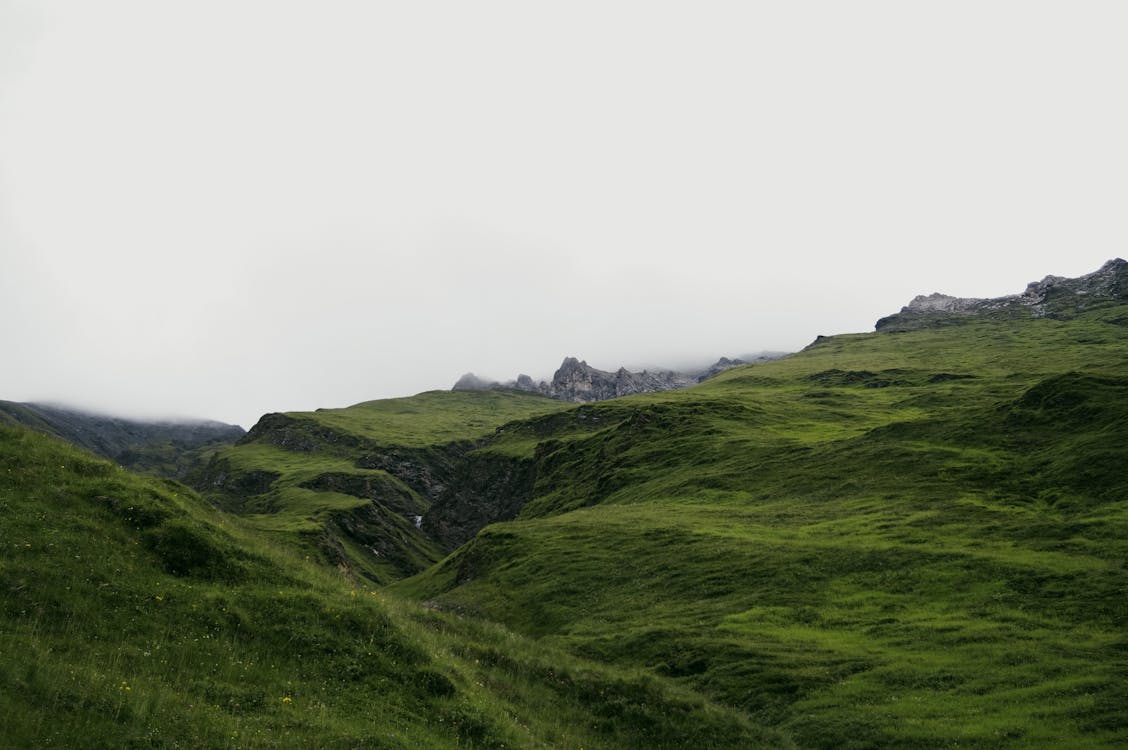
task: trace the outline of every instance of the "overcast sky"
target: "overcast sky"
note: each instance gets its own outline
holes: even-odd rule
[[[332,406],[450,386],[466,370],[497,378],[549,376],[567,354],[606,369],[801,348],[819,334],[864,331],[921,292],[998,297],[1047,274],[1079,276],[1128,251],[1128,2],[905,2],[501,2],[0,0],[0,399],[65,401],[127,414],[183,414],[251,425],[263,412]]]

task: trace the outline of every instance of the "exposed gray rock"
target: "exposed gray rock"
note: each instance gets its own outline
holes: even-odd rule
[[[696,378],[696,382],[703,382],[714,377],[727,370],[740,365],[749,363],[743,359],[730,359],[726,357],[721,357],[718,361],[705,370],[697,374]],[[769,361],[765,358],[761,358],[756,361]]]
[[[940,312],[964,312],[976,305],[987,301],[970,298],[959,298],[938,293],[934,293],[927,296],[919,295],[912,300],[907,306],[903,308],[901,312],[915,312],[919,313]]]
[[[614,372],[599,370],[574,357],[566,357],[550,382],[532,380],[530,376],[522,374],[514,381],[503,383],[483,379],[471,373],[464,374],[451,390],[517,390],[535,393],[559,400],[580,403],[599,401],[631,395],[681,389],[702,382],[732,367],[749,363],[744,359],[731,359],[723,357],[706,369],[690,373],[664,369],[633,372],[622,367]],[[748,358],[753,362],[761,362],[782,357],[784,353],[764,352]]]
[[[456,382],[452,389],[454,391],[465,391],[488,390],[497,384],[493,381],[489,381],[479,377],[472,373],[466,373]]]
[[[960,298],[938,293],[916,297],[898,313],[881,319],[876,324],[876,330],[899,331],[961,323],[979,316],[1068,318],[1084,310],[1104,304],[1128,300],[1128,262],[1118,258],[1107,262],[1097,271],[1073,279],[1057,276],[1047,276],[1040,281],[1031,282],[1023,293],[993,298]]]
[[[556,372],[549,386],[549,395],[557,399],[580,403],[605,400],[624,396],[684,388],[696,382],[691,376],[669,370],[656,372],[644,371],[635,373],[622,368],[613,373],[597,369],[573,357],[567,357]]]

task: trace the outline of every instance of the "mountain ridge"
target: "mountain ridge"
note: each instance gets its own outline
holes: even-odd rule
[[[234,442],[246,433],[241,427],[212,420],[181,418],[155,419],[138,419],[49,404],[0,401],[0,421],[25,426],[66,441],[134,470],[146,471],[177,479],[183,478],[195,467],[202,452],[217,446]]]
[[[1082,278],[1038,281],[1028,299],[917,302],[901,321],[871,332],[824,336],[795,356],[726,371],[694,387],[577,404],[516,390],[436,391],[335,409],[265,415],[238,444],[215,451],[199,486],[213,506],[173,482],[139,478],[45,439],[0,428],[0,592],[0,738],[12,746],[130,746],[365,747],[842,748],[1120,748],[1128,744],[1124,666],[1128,579],[1128,307],[1119,259]]]
[[[939,293],[917,296],[897,313],[879,319],[875,325],[875,331],[906,331],[929,326],[958,324],[962,321],[977,316],[990,315],[1062,318],[1072,316],[1095,305],[1128,300],[1128,261],[1114,257],[1095,271],[1075,278],[1048,275],[1039,281],[1030,282],[1022,293],[992,298],[962,298]]]
[[[573,357],[567,357],[551,383],[515,388],[464,376],[461,388],[313,412],[265,415],[232,449],[221,450],[195,479],[194,486],[227,509],[250,513],[305,506],[314,491],[325,500],[324,518],[316,530],[317,550],[334,564],[382,583],[417,573],[468,541],[488,524],[509,521],[556,501],[535,500],[549,486],[567,486],[570,449],[569,440],[600,430],[634,431],[642,417],[632,398],[686,392],[685,376],[678,381],[673,370],[664,374],[600,371]],[[809,375],[812,383],[830,386],[857,384],[870,388],[956,381],[973,376],[939,367],[922,374],[903,369],[876,372],[835,368]],[[701,384],[751,378],[770,363],[740,368],[740,361],[721,359]],[[451,428],[425,434],[399,430],[428,415],[432,418],[450,408]],[[484,419],[475,410],[503,407],[500,400],[475,406],[474,396],[504,399],[507,394],[523,399],[521,408]],[[1109,293],[1109,284],[1090,284],[1099,272],[1083,277],[1092,302]],[[593,499],[619,484],[605,477],[588,491]],[[994,306],[980,306],[963,317],[964,322],[996,314]],[[1053,277],[1042,285],[1070,289],[1074,281]],[[812,347],[832,346],[845,337],[820,337]],[[1122,264],[1111,261],[1101,268],[1118,270]],[[464,430],[471,423],[480,423],[472,436]],[[276,468],[285,464],[301,467],[300,471]],[[455,406],[455,398],[471,399]],[[313,526],[302,534],[315,535]]]
[[[727,370],[740,365],[766,362],[787,355],[779,352],[762,352],[758,354],[734,359],[722,357],[706,368],[687,372],[670,369],[643,370],[635,373],[622,366],[614,372],[594,368],[584,361],[572,356],[565,357],[550,381],[534,381],[529,375],[521,374],[514,380],[502,383],[481,378],[472,373],[465,373],[451,389],[455,391],[484,390],[512,390],[539,394],[553,399],[575,403],[588,403],[633,395],[683,389],[705,381]]]

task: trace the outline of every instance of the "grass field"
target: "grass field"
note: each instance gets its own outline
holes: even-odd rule
[[[266,416],[240,445],[217,453],[200,484],[221,510],[179,484],[139,477],[28,431],[0,428],[0,746],[100,747],[1113,748],[1128,746],[1128,316],[1124,305],[1095,306],[1067,319],[1013,315],[944,321],[944,326],[824,338],[786,359],[732,370],[693,389],[576,406],[516,393],[434,393],[334,410]],[[418,516],[477,526],[506,515],[451,552]]]
[[[561,443],[541,460],[536,493],[516,522],[491,526],[440,565],[392,588],[455,611],[496,621],[570,652],[665,675],[786,734],[801,747],[975,747],[1024,746],[1117,747],[1128,743],[1128,673],[1125,655],[1128,614],[1128,339],[1118,307],[1063,321],[1044,319],[981,321],[937,330],[835,337],[781,361],[733,370],[698,388],[587,407],[610,426]]]
[[[0,427],[0,686],[0,746],[80,748],[410,748],[786,746],[780,734],[756,728],[742,713],[714,705],[695,693],[641,671],[605,666],[543,646],[493,625],[468,621],[395,599],[282,549],[241,519],[213,509],[184,486],[131,474],[54,440],[24,430]]]

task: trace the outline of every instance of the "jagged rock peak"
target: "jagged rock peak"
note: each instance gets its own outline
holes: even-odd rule
[[[725,357],[720,357],[718,361],[705,370],[698,374],[697,378],[698,382],[703,382],[731,368],[750,363],[745,360],[740,358],[732,359]],[[752,359],[755,362],[768,361],[777,357],[762,354]]]
[[[1094,272],[1075,278],[1048,275],[1040,281],[1031,282],[1022,293],[995,298],[962,298],[938,293],[917,296],[898,313],[881,319],[874,327],[878,330],[894,331],[911,330],[935,326],[957,324],[973,316],[1023,316],[1067,318],[1096,305],[1128,301],[1128,261],[1116,258],[1107,262]]]
[[[1031,282],[1021,296],[1032,304],[1040,304],[1056,291],[1060,290],[1069,293],[1113,298],[1117,297],[1124,298],[1128,293],[1128,262],[1120,258],[1115,258],[1108,261],[1095,271],[1074,279],[1058,276],[1048,275],[1040,281]]]
[[[460,378],[451,390],[517,390],[540,394],[551,398],[578,403],[585,403],[638,394],[680,389],[702,382],[730,368],[750,362],[763,362],[781,357],[783,353],[766,352],[744,359],[731,359],[723,357],[706,369],[690,373],[662,369],[633,372],[621,366],[615,373],[591,367],[586,361],[570,356],[566,357],[549,382],[537,382],[527,375],[521,373],[516,380],[503,383],[489,381],[469,373]]]

